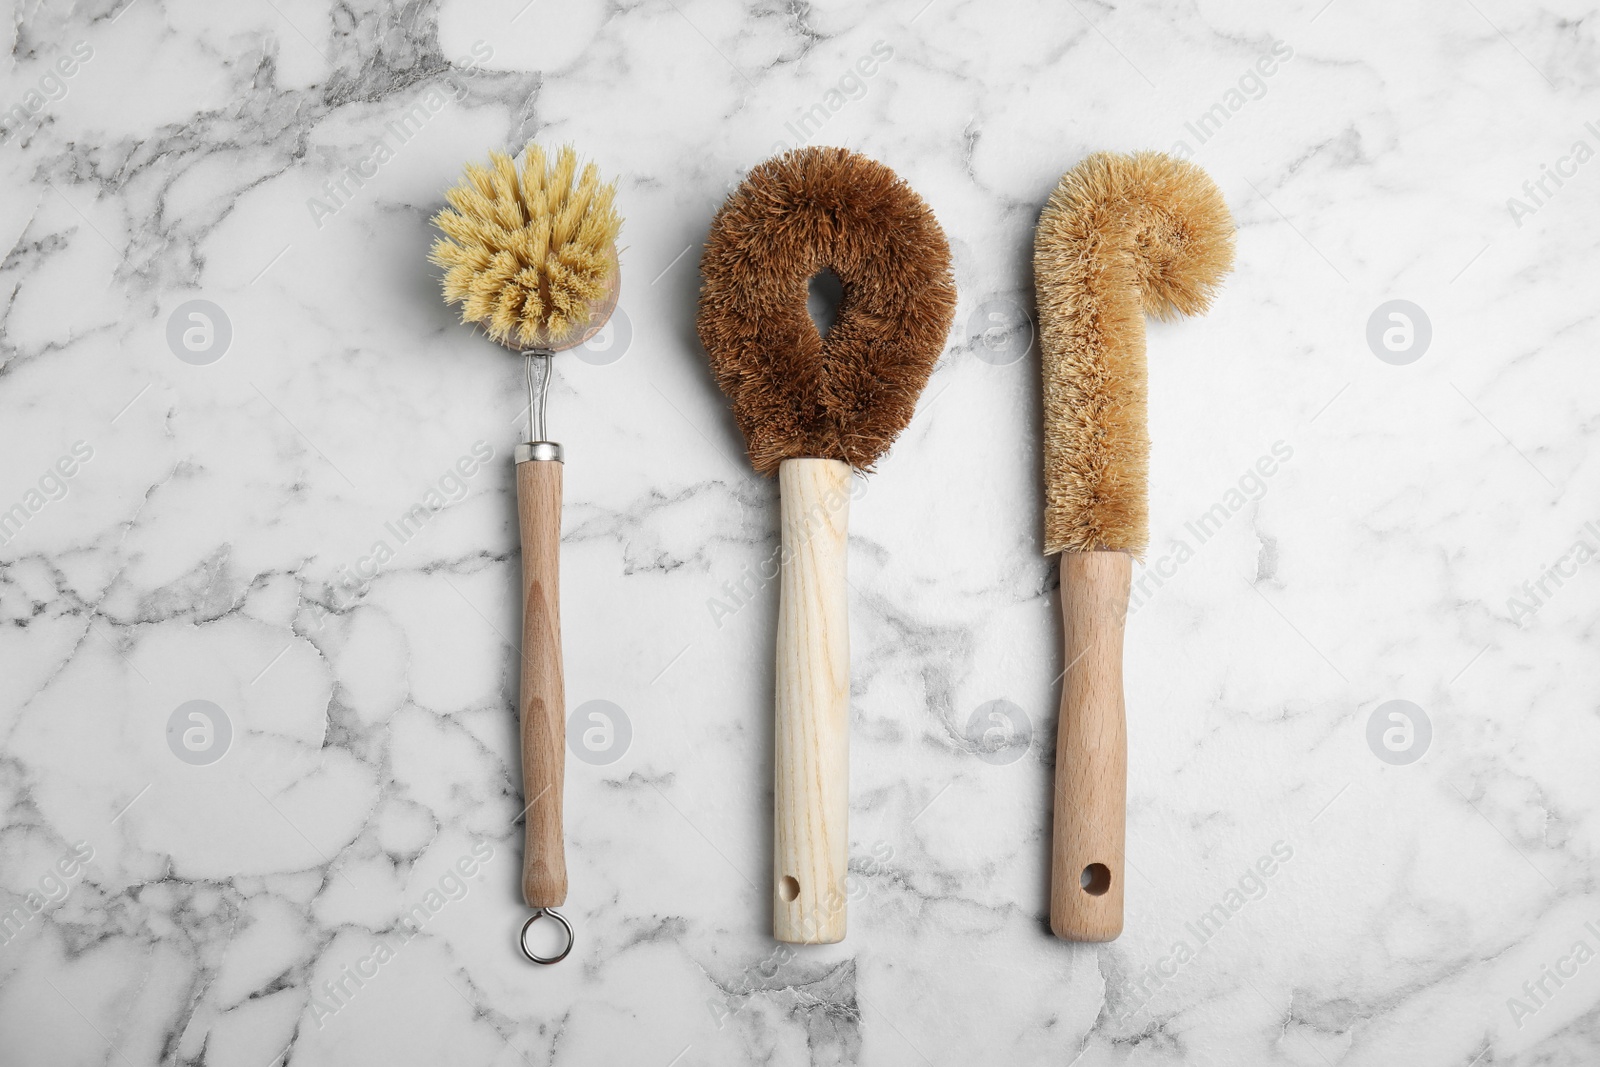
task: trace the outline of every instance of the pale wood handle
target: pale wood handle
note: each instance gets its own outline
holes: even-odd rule
[[[559,561],[563,464],[558,460],[527,460],[516,465],[523,587],[522,662],[519,705],[526,827],[522,885],[526,903],[531,907],[555,907],[565,902],[567,887],[562,814],[565,743],[565,707],[559,612]]]
[[[784,461],[779,467],[781,542],[775,697],[774,937],[782,942],[816,944],[840,942],[846,934],[846,885],[848,854],[848,782],[849,656],[847,616],[846,549],[851,466],[835,460],[803,458]]]
[[[1074,941],[1101,942],[1116,939],[1123,927],[1125,806],[1126,800],[1126,735],[1122,672],[1123,638],[1132,560],[1125,552],[1077,552],[1061,552],[1060,571],[1066,669],[1063,684],[1056,752],[1050,927],[1058,937]]]

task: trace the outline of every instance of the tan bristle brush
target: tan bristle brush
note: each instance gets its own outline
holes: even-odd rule
[[[442,286],[446,303],[461,305],[462,322],[480,325],[495,341],[524,356],[529,404],[529,441],[516,445],[515,457],[522,564],[523,609],[519,710],[526,811],[523,894],[534,914],[525,923],[518,941],[525,955],[536,963],[554,963],[565,957],[574,943],[571,925],[553,909],[565,902],[567,883],[562,824],[565,744],[565,706],[559,611],[559,560],[563,463],[561,446],[546,437],[545,409],[555,353],[583,344],[603,327],[616,306],[620,282],[616,242],[622,221],[614,206],[615,183],[603,183],[594,163],[579,169],[575,150],[564,146],[550,162],[540,147],[529,144],[520,171],[511,156],[491,151],[489,167],[467,164],[464,181],[444,194],[450,206],[432,221],[446,235],[434,243],[430,259],[446,270]],[[565,930],[565,948],[556,956],[539,956],[527,947],[528,928],[547,914]]]
[[[775,694],[773,932],[778,941],[831,944],[845,937],[848,846],[848,732],[850,687],[845,571],[847,519],[852,469],[869,470],[907,424],[947,337],[957,302],[947,242],[929,208],[891,169],[843,148],[803,148],[755,167],[713,221],[702,261],[703,285],[697,326],[717,382],[727,395],[757,471],[779,476],[781,549]],[[807,313],[808,280],[828,268],[840,279],[842,295],[834,324],[823,339]]]
[[[1056,936],[1073,941],[1110,941],[1123,926],[1126,739],[1122,677],[1122,648],[1132,560],[1148,542],[1148,455],[1145,314],[1166,318],[1203,312],[1233,261],[1234,222],[1217,187],[1200,167],[1157,153],[1092,155],[1062,178],[1042,214],[1036,232],[1034,265],[1041,338],[1044,414],[1045,552],[1059,553],[1065,672],[1057,739],[1050,922]]]

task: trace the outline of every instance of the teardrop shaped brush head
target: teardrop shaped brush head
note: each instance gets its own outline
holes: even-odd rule
[[[1034,265],[1042,351],[1046,501],[1045,552],[1111,550],[1140,555],[1148,542],[1148,455],[1145,313],[1166,319],[1204,312],[1234,260],[1234,221],[1219,190],[1202,168],[1158,152],[1132,154],[1093,154],[1061,178],[1042,214],[1036,232]]]
[[[496,341],[510,348],[561,351],[585,342],[602,328],[615,308],[620,287],[616,241],[622,221],[615,207],[615,182],[603,182],[594,162],[581,166],[572,146],[563,146],[551,161],[540,146],[528,144],[520,171],[511,156],[491,151],[489,166],[467,163],[463,181],[444,194],[450,206],[432,220],[445,235],[433,244],[430,261],[444,268],[443,293],[446,303],[461,306],[461,322],[478,324]]]
[[[755,167],[714,217],[701,263],[703,282],[697,326],[717,383],[729,397],[755,470],[771,475],[785,459],[812,457],[843,461],[868,471],[908,423],[947,338],[957,301],[947,240],[928,205],[889,167],[841,147],[809,147],[788,152]],[[839,278],[842,292],[836,320],[824,339],[807,313],[808,280],[828,268]]]

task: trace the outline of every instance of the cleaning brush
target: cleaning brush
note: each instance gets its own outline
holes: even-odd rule
[[[541,147],[529,144],[520,174],[511,156],[491,151],[489,167],[468,163],[464,181],[444,194],[452,209],[437,214],[433,222],[446,236],[435,242],[430,259],[447,270],[442,284],[447,304],[461,304],[461,322],[480,324],[496,342],[518,349],[560,351],[582,343],[603,327],[617,296],[618,267],[615,241],[622,223],[614,207],[615,183],[601,184],[598,167],[591,162],[578,175],[576,150],[564,145],[551,165]]]
[[[594,163],[579,169],[575,150],[564,146],[550,162],[540,147],[529,144],[520,171],[511,156],[491,151],[489,165],[467,164],[463,182],[445,193],[449,207],[432,220],[445,236],[435,241],[430,259],[445,270],[442,290],[447,303],[460,305],[462,322],[480,325],[493,340],[523,355],[529,405],[529,439],[515,448],[523,595],[519,712],[526,812],[522,894],[534,913],[523,926],[519,942],[524,954],[537,963],[556,963],[572,949],[572,926],[553,909],[566,901],[567,881],[562,827],[565,741],[565,704],[559,614],[559,559],[563,456],[561,445],[547,439],[546,406],[554,354],[585,342],[605,325],[616,305],[621,280],[615,243],[622,221],[614,206],[615,183],[603,183]],[[564,929],[566,948],[556,956],[537,956],[527,945],[528,928],[547,914]]]
[[[790,943],[833,943],[845,937],[848,845],[848,765],[849,667],[845,554],[851,470],[869,470],[907,424],[948,335],[956,300],[947,242],[930,210],[905,182],[881,164],[841,148],[803,148],[770,160],[752,171],[713,220],[703,258],[698,330],[718,386],[728,395],[755,469],[779,478],[781,541],[775,697],[774,937]],[[843,290],[834,323],[824,339],[807,314],[808,279],[831,268]]]
[[[1219,190],[1201,168],[1155,152],[1132,155],[1096,154],[1062,177],[1044,210],[1036,230],[1034,264],[1041,338],[1044,412],[1045,552],[1059,553],[1066,665],[1057,742],[1050,927],[1058,937],[1079,941],[1111,941],[1122,931],[1126,778],[1126,737],[1122,683],[1122,648],[1132,560],[1148,545],[1148,455],[1145,313],[1164,318],[1203,312],[1233,261],[1233,221]]]

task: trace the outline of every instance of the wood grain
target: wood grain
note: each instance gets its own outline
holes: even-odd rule
[[[781,540],[775,703],[775,775],[773,929],[776,940],[791,943],[822,944],[842,941],[846,932],[846,884],[848,853],[848,777],[849,657],[846,570],[846,548],[851,466],[837,460],[802,458],[783,461],[779,469]]]
[[[1056,753],[1051,902],[1051,927],[1056,936],[1073,941],[1100,942],[1116,939],[1123,927],[1126,772],[1126,736],[1122,670],[1123,640],[1132,558],[1118,551],[1068,552],[1059,555],[1066,669],[1064,677]]]
[[[529,907],[555,907],[565,902],[567,888],[563,835],[563,798],[565,742],[565,704],[560,630],[559,561],[563,464],[557,460],[530,460],[516,464],[523,586],[522,659],[519,709],[526,817],[526,830],[522,886]]]

